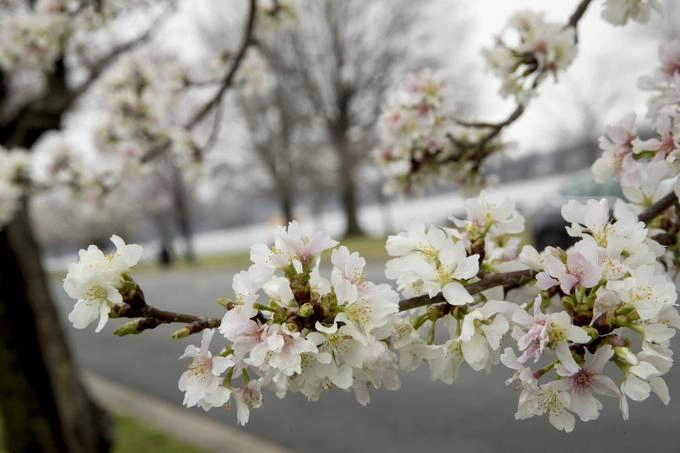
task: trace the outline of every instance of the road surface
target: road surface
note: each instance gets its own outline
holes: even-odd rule
[[[267,391],[263,407],[252,412],[250,422],[244,430],[301,452],[451,452],[594,452],[680,452],[680,399],[665,407],[653,396],[643,403],[631,403],[631,421],[622,422],[616,399],[600,397],[606,407],[597,422],[577,423],[574,433],[565,434],[552,428],[545,417],[520,422],[513,419],[518,397],[515,391],[503,383],[511,373],[501,365],[490,375],[465,368],[453,386],[431,382],[426,368],[402,376],[402,389],[396,392],[377,390],[372,392],[372,403],[365,408],[356,403],[353,394],[340,391],[326,392],[318,402],[307,402],[299,393],[280,400]],[[80,365],[116,381],[178,405],[183,401],[176,383],[187,362],[176,360],[188,343],[198,341],[198,336],[174,342],[167,339],[174,328],[165,326],[138,336],[116,337],[111,334],[120,320],[112,320],[102,333],[94,335],[93,328],[81,332],[65,326]],[[150,303],[160,308],[214,316],[222,314],[222,308],[214,302],[221,295],[231,296],[232,270],[193,270],[138,274],[138,278]],[[53,288],[64,322],[72,304],[55,281]],[[235,414],[214,408],[208,415],[226,424],[235,425]],[[680,390],[680,370],[678,366],[665,377],[673,395]],[[381,269],[377,266],[369,268],[369,278],[382,281]],[[678,349],[680,341],[676,340],[674,346]]]

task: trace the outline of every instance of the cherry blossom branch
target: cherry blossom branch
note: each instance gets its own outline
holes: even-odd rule
[[[124,318],[142,318],[122,326],[114,334],[121,336],[131,334],[138,334],[145,330],[152,329],[162,324],[181,323],[188,325],[173,334],[173,338],[181,338],[201,331],[207,328],[217,328],[220,324],[221,320],[217,318],[203,317],[158,309],[147,304],[143,292],[139,286],[137,286],[131,298],[125,303],[115,304],[112,309],[113,316]]]
[[[536,272],[532,270],[523,270],[489,275],[476,282],[465,285],[466,290],[472,295],[497,286],[502,286],[507,289],[521,286],[526,284],[532,280],[535,276]],[[638,215],[639,220],[647,223],[656,218],[670,207],[677,203],[678,199],[674,192],[671,192]],[[433,297],[425,295],[419,296],[400,301],[399,306],[399,311],[405,311],[424,306],[443,302],[447,301],[441,293]],[[655,237],[662,245],[667,245],[680,229],[680,223],[673,223],[666,232]]]
[[[514,109],[506,119],[499,122],[471,122],[455,119],[454,121],[459,124],[466,127],[480,129],[490,129],[490,131],[485,135],[474,145],[479,151],[476,161],[478,167],[483,159],[488,156],[491,152],[484,152],[486,145],[499,135],[503,129],[512,124],[524,114],[526,107],[525,103],[519,102]],[[592,0],[582,0],[579,4],[574,12],[570,17],[564,28],[573,27],[576,31],[579,21],[581,20]],[[536,75],[531,85],[531,90],[535,90],[545,79],[548,73],[548,69],[543,67]],[[449,160],[457,160],[459,156],[454,156]]]
[[[516,271],[510,272],[493,274],[476,282],[465,285],[466,290],[471,294],[476,294],[488,289],[499,286],[508,287],[514,287],[521,286],[529,282],[536,276],[536,271],[529,269],[527,270]],[[400,301],[399,306],[399,311],[405,311],[428,305],[447,301],[441,293],[431,298],[426,295],[411,298]]]

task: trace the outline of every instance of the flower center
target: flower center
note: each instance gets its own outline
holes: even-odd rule
[[[207,374],[210,372],[212,365],[211,359],[202,357],[200,358],[196,358],[192,363],[190,369],[195,376],[202,380],[204,380]]]
[[[591,380],[591,374],[584,369],[580,369],[573,377],[574,388],[575,387],[577,391],[584,391],[590,388]]]
[[[108,295],[108,291],[104,288],[100,286],[94,286],[87,291],[86,298],[91,301],[106,300]]]

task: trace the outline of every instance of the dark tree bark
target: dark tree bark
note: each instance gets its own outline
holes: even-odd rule
[[[47,280],[43,270],[40,249],[30,225],[28,214],[24,206],[17,214],[16,218],[0,231],[0,370],[0,403],[9,451],[100,452],[109,450],[111,444],[110,421],[92,402],[81,383],[67,344],[56,309],[48,290]],[[59,62],[48,78],[46,94],[25,106],[4,124],[0,124],[0,145],[29,148],[47,131],[60,127],[63,114],[71,107],[73,97],[66,85],[66,73],[63,63]],[[0,96],[0,104],[5,102],[4,96]],[[7,92],[0,89],[0,95]]]
[[[0,232],[0,370],[0,407],[5,425],[8,451],[31,451],[60,452],[64,451],[91,452],[109,451],[112,437],[107,427],[111,422],[91,401],[79,380],[55,307],[51,300],[41,262],[40,252],[29,223],[27,212],[24,208],[12,222]]]

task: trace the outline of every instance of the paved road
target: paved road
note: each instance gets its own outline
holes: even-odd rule
[[[464,370],[453,386],[430,382],[426,368],[403,376],[402,388],[399,392],[373,391],[373,403],[366,407],[356,404],[353,394],[340,391],[328,392],[317,403],[309,403],[300,395],[292,395],[282,400],[267,392],[263,407],[253,412],[245,430],[285,446],[304,452],[412,452],[416,451],[497,452],[640,452],[680,453],[680,400],[676,399],[666,408],[653,396],[643,403],[631,403],[631,421],[624,423],[621,419],[616,400],[601,398],[606,406],[598,422],[577,423],[575,431],[567,435],[553,429],[544,418],[520,422],[514,420],[517,394],[503,383],[508,374],[501,366],[491,375]],[[182,401],[176,383],[186,364],[176,360],[189,340],[171,342],[167,339],[172,330],[166,327],[138,336],[119,338],[111,336],[115,319],[101,334],[67,329],[80,364],[102,375],[179,405]],[[231,270],[210,270],[137,275],[148,298],[155,306],[201,314],[218,316],[222,308],[213,302],[220,295],[230,295]],[[680,367],[676,367],[666,378],[672,393],[680,391]],[[235,414],[216,409],[208,414],[226,424],[235,425]],[[55,282],[54,291],[65,319],[71,304]],[[379,268],[370,268],[369,277],[382,281]],[[676,340],[674,345],[677,351],[680,341]]]

